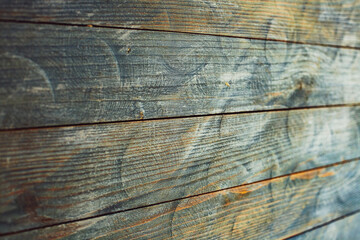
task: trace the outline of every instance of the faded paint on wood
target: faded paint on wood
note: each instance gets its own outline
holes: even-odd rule
[[[103,1],[99,0],[91,1],[87,0],[77,1],[49,0],[20,0],[14,1],[0,0],[0,13],[1,19],[59,23],[84,24],[91,24],[142,29],[150,29],[234,36],[249,38],[272,39],[286,41],[293,41],[306,43],[325,44],[360,47],[360,1],[326,0],[315,0],[311,1],[301,0],[278,1],[268,0],[259,1],[245,0],[208,0],[204,1],[188,0],[151,0]]]
[[[294,240],[314,240],[318,239],[335,240],[352,240],[360,239],[360,231],[359,227],[360,219],[360,215],[358,212],[357,214],[350,216],[313,230],[289,239]]]
[[[283,109],[296,107],[360,103],[360,67],[360,55],[358,50],[314,46],[265,41],[185,34],[143,31],[43,25],[1,23],[0,34],[0,112],[0,125],[2,129],[101,122],[186,116],[270,109]]]
[[[327,168],[319,169],[239,187],[176,201],[87,220],[46,228],[9,236],[5,239],[29,239],[33,238],[46,239],[62,238],[69,239],[88,239],[92,238],[111,239],[278,239],[287,237],[332,220],[360,209],[360,191],[358,184],[360,180],[359,161],[354,161],[349,163]]]
[[[9,131],[0,132],[0,233],[16,231],[123,210],[134,208],[223,189],[343,161],[360,157],[360,107],[345,107],[305,110],[300,110],[178,119],[120,123],[70,127]],[[343,176],[357,181],[353,175],[344,171]],[[130,219],[137,212],[128,212]]]

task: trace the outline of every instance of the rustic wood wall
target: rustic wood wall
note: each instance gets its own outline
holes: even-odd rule
[[[110,0],[106,1],[20,0],[0,0],[0,239],[228,239],[360,239],[360,146],[360,1],[291,0],[284,2],[273,0],[255,1],[251,0]]]

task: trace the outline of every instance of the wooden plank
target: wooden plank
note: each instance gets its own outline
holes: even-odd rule
[[[326,222],[360,209],[360,190],[358,186],[360,179],[360,164],[358,160],[349,163],[327,168],[319,169],[261,182],[246,186],[233,188],[186,199],[100,217],[41,229],[10,236],[6,239],[51,239],[55,238],[86,239],[100,238],[105,239],[280,239],[311,228],[316,225]]]
[[[251,0],[180,0],[159,1],[137,0],[118,1],[114,0],[105,1],[97,0],[68,1],[58,0],[26,0],[16,1],[0,0],[0,11],[2,20],[21,20],[39,22],[66,23],[75,24],[92,24],[104,26],[111,26],[141,29],[150,29],[234,36],[249,38],[282,40],[306,43],[325,44],[360,47],[360,0],[349,1],[335,0],[330,2],[326,0],[315,0],[311,1],[301,0],[278,1],[274,0],[255,1]]]
[[[339,240],[343,240],[360,239],[360,228],[359,230],[360,214],[358,213],[353,215],[331,223],[329,224],[297,236],[290,238],[292,240],[305,240],[324,239]]]
[[[86,28],[43,25],[1,23],[0,32],[0,129],[16,128],[141,119],[161,118],[271,109],[283,109],[297,107],[356,103],[360,103],[360,53],[356,50],[242,39],[144,31]]]
[[[360,157],[360,107],[285,111],[275,112],[163,120],[55,128],[0,132],[0,232],[5,233],[110,213],[116,211],[135,208],[223,189],[334,163]]]

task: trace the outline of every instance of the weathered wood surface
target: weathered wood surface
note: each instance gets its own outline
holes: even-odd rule
[[[339,104],[360,103],[360,55],[358,50],[344,49],[254,40],[160,32],[43,25],[1,23],[0,32],[0,128],[14,128],[129,120],[212,114],[217,113]]]
[[[183,0],[151,1],[147,0],[107,1],[96,0],[92,1],[87,0],[77,1],[49,0],[0,0],[0,19],[7,20],[19,20],[43,22],[82,24],[91,24],[141,29],[150,29],[235,36],[250,38],[270,39],[308,43],[350,46],[360,47],[360,0],[335,0],[331,1],[325,0],[315,0],[311,1],[301,0],[280,1],[274,0],[257,1],[247,0]]]
[[[322,239],[331,240],[353,240],[360,239],[360,230],[359,226],[360,220],[360,213],[356,213],[358,214],[353,215],[329,224],[324,226],[294,237],[290,238],[292,240],[324,240]]]
[[[358,186],[360,179],[360,164],[358,160],[345,164],[306,172],[221,191],[185,199],[87,220],[75,222],[9,236],[4,239],[52,239],[56,238],[75,239],[202,239],[278,239],[293,235],[360,209],[360,190]]]
[[[5,131],[0,133],[0,232],[5,233],[119,211],[214,191],[326,165],[360,157],[360,107],[346,107],[245,114],[136,122],[28,130]]]

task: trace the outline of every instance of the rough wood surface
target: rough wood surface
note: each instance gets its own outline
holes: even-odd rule
[[[8,131],[0,132],[0,232],[5,233],[124,210],[223,189],[329,164],[360,157],[360,107],[284,111],[274,112],[163,120],[42,129]]]
[[[0,19],[44,22],[82,24],[91,24],[142,29],[151,29],[235,36],[250,38],[271,39],[309,43],[351,46],[360,47],[360,0],[315,0],[311,1],[303,0],[291,0],[287,1],[271,0],[256,1],[250,0],[153,0],[131,0],[123,1],[111,0],[107,1],[95,0],[68,1],[58,0],[0,0]]]
[[[358,50],[323,47],[256,40],[249,40],[223,37],[143,31],[43,25],[1,23],[0,28],[0,128],[14,128],[72,124],[199,115],[228,112],[232,112],[338,104],[360,103],[360,55]]]
[[[294,237],[290,238],[292,240],[320,240],[324,239],[329,240],[353,240],[360,239],[360,231],[359,227],[360,219],[360,213],[356,213],[358,214],[353,215],[329,224],[324,226]]]
[[[279,178],[185,199],[101,217],[42,229],[9,236],[4,239],[57,239],[61,238],[70,239],[222,239],[280,239],[301,232],[349,213],[360,209],[360,190],[358,186],[360,179],[360,164],[358,160],[349,163]]]

